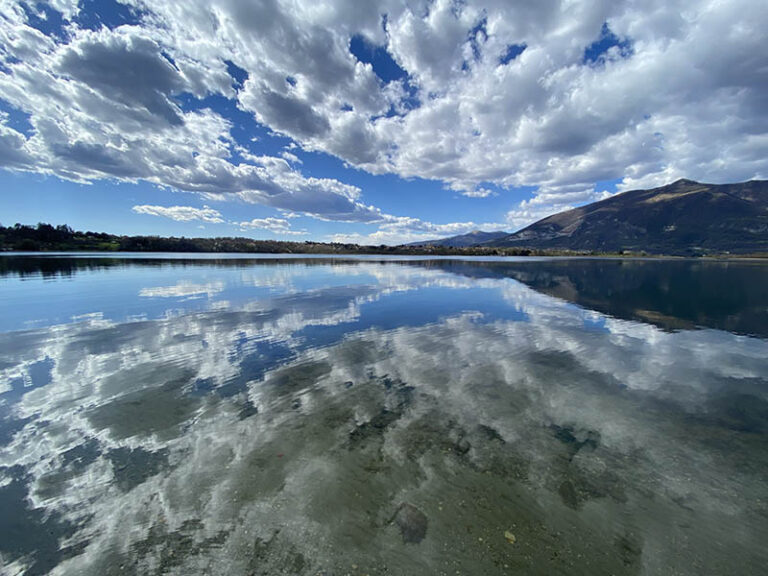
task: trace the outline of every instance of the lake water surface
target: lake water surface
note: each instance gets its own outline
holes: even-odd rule
[[[548,574],[764,574],[768,563],[768,263],[598,259],[410,259],[72,255],[68,256],[0,256],[0,574],[121,574]]]

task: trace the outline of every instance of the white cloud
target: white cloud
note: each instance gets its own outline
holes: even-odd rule
[[[132,211],[136,213],[163,217],[182,222],[200,221],[215,224],[220,224],[224,223],[237,226],[242,230],[251,229],[267,230],[278,235],[293,235],[297,236],[309,234],[306,230],[295,230],[291,228],[291,224],[287,218],[294,218],[299,216],[291,213],[285,218],[270,217],[245,221],[227,221],[220,212],[208,206],[197,208],[189,206],[171,206],[137,205],[132,207]]]
[[[202,209],[188,206],[171,206],[135,205],[131,210],[136,213],[169,218],[173,220],[182,222],[197,221],[197,220],[212,223],[221,223],[225,222],[220,212],[205,205]]]
[[[209,108],[185,111],[177,100],[183,93],[201,98],[209,94],[235,95],[222,55],[204,54],[175,45],[152,24],[91,31],[69,26],[67,39],[59,41],[43,36],[18,18],[14,21],[0,19],[0,36],[16,49],[13,53],[0,51],[0,93],[11,106],[29,115],[32,132],[28,137],[6,126],[5,119],[0,127],[0,163],[5,168],[40,172],[84,183],[106,178],[132,181],[143,180],[180,190],[215,196],[240,195],[250,201],[288,210],[298,209],[324,218],[366,222],[380,218],[378,211],[357,200],[360,190],[333,179],[307,178],[280,157],[241,155],[245,161],[234,160],[234,153],[242,151],[231,135],[232,123]]]
[[[303,163],[298,156],[286,150],[284,150],[281,154],[281,155],[284,159],[290,163],[295,164],[301,164]]]
[[[243,221],[238,224],[243,229],[249,228],[254,229],[261,229],[269,231],[279,235],[306,235],[308,234],[306,230],[293,230],[289,221],[285,219],[272,217],[257,219],[253,219],[249,221]]]
[[[6,125],[4,121],[0,117],[0,165],[8,168],[21,169],[32,169],[34,160],[27,146],[27,141],[24,135]]]
[[[461,193],[464,196],[474,198],[485,198],[491,196],[496,196],[499,194],[487,188],[479,187],[476,188],[462,190]]]

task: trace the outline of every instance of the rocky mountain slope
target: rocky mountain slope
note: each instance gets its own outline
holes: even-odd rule
[[[637,190],[621,193],[604,200],[547,217],[513,234],[482,244],[486,246],[581,250],[607,252],[625,251],[683,255],[718,253],[768,253],[768,181],[751,181],[743,183],[718,185],[700,183],[689,180],[679,180],[669,185],[649,190]]]

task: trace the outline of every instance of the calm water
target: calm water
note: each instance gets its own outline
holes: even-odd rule
[[[0,257],[0,571],[4,574],[511,574],[765,574],[768,557],[768,264],[621,260],[442,260],[36,257]]]

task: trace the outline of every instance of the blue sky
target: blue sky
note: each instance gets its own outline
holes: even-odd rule
[[[331,2],[138,1],[0,2],[0,224],[48,222],[111,233],[201,236],[242,235],[251,237],[388,244],[453,235],[477,229],[513,231],[550,214],[628,189],[662,185],[683,177],[716,183],[765,177],[768,160],[767,8],[756,2],[737,0],[715,5],[702,1],[647,2],[641,11],[634,2],[584,3],[556,1],[525,6],[498,0],[335,1]]]

